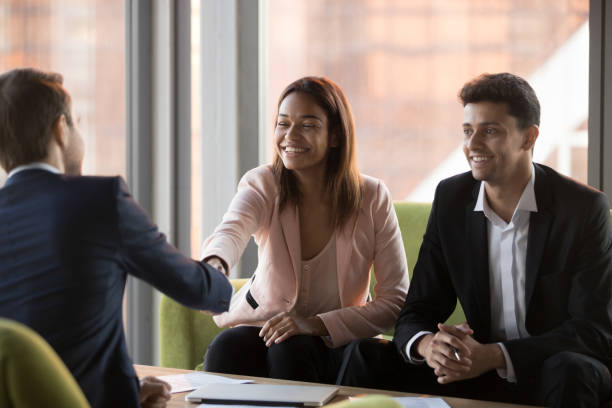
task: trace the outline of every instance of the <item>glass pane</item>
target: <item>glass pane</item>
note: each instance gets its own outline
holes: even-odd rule
[[[201,181],[200,173],[201,169],[201,113],[200,108],[201,104],[200,71],[200,62],[201,58],[200,49],[200,0],[191,0],[191,103],[192,115],[191,162],[191,256],[196,259],[199,259],[200,251],[200,246],[202,242],[201,229],[202,222]]]
[[[86,150],[83,166],[83,174],[108,175],[125,175],[125,147],[125,6],[123,0],[6,0],[0,3],[0,72],[21,67],[31,67],[61,73],[64,78],[64,86],[71,95],[74,114],[85,142]],[[5,183],[6,175],[0,168],[0,187]],[[127,321],[125,313],[125,300],[124,296],[124,326]]]
[[[84,174],[108,175],[125,175],[125,8],[123,0],[11,0],[0,3],[0,72],[20,67],[32,67],[61,73],[64,78],[64,86],[72,96],[74,116],[80,120],[79,127],[87,145],[83,170]],[[1,185],[5,177],[0,177]]]
[[[542,105],[541,133],[535,148],[535,161],[547,164],[586,183],[587,168],[588,48],[589,0],[548,0],[533,2],[507,0],[491,1],[469,0],[394,0],[269,0],[269,59],[268,110],[274,115],[279,94],[288,83],[304,75],[326,76],[339,84],[345,91],[352,105],[357,127],[358,163],[362,172],[383,179],[396,200],[431,201],[436,184],[445,177],[470,170],[460,148],[463,111],[456,94],[465,82],[484,72],[511,72],[526,78],[534,87]],[[271,151],[272,120],[270,116],[268,130]]]

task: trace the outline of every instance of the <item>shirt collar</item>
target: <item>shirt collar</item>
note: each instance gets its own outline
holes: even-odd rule
[[[515,215],[518,211],[537,212],[537,206],[534,187],[535,185],[535,168],[533,163],[531,167],[532,170],[530,179],[524,189],[514,212]],[[479,192],[474,211],[483,211],[488,218],[491,219],[491,213],[493,212],[490,208],[486,199],[484,182],[481,182]]]
[[[35,169],[42,170],[57,174],[62,173],[57,168],[47,163],[43,162],[35,162],[33,163],[19,166],[10,171],[7,178],[8,179],[20,172],[27,170]]]

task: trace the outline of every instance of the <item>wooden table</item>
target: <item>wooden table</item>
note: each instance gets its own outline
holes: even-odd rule
[[[452,408],[511,408],[528,407],[530,406],[495,402],[473,400],[449,397],[442,397]],[[366,394],[383,394],[393,396],[422,396],[422,395],[381,390],[340,386],[339,391],[335,398],[331,401],[332,403],[344,400],[351,396]],[[140,365],[134,365],[136,371],[139,377],[150,375],[155,376],[178,374],[193,372],[192,370],[188,370],[169,368]],[[313,384],[309,383],[256,377],[249,377],[236,375],[220,374],[227,377],[244,379],[247,378],[257,383],[291,384],[296,385]],[[187,392],[173,394],[168,404],[168,408],[195,408],[197,404],[185,402],[185,396]]]

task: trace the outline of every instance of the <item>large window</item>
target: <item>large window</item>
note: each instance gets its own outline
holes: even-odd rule
[[[543,108],[540,137],[535,148],[535,159],[587,183],[588,37],[588,0],[550,0],[531,2],[507,0],[491,1],[459,0],[430,1],[326,0],[269,0],[269,74],[268,95],[270,116],[275,112],[278,95],[287,84],[304,75],[326,76],[339,84],[347,94],[356,118],[358,163],[361,171],[384,180],[397,200],[432,201],[435,187],[442,178],[467,170],[468,166],[460,151],[462,110],[457,98],[458,91],[466,81],[484,72],[512,72],[524,77],[534,86]],[[273,119],[271,116],[268,134],[271,141]]]
[[[201,245],[203,240],[201,228],[202,224],[202,185],[200,176],[201,172],[201,108],[200,75],[201,71],[200,12],[200,6],[201,0],[191,0],[191,96],[192,127],[191,150],[191,232],[190,237],[191,247],[191,251],[190,255],[194,258],[199,258]]]
[[[0,72],[20,67],[32,67],[61,73],[64,78],[64,85],[73,98],[73,114],[80,120],[79,128],[85,140],[86,152],[83,170],[84,174],[113,175],[118,174],[125,175],[125,8],[123,0],[11,0],[0,3]],[[5,175],[1,174],[0,185],[4,182]]]

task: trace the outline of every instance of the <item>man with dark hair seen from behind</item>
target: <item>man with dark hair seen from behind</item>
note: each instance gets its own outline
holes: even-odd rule
[[[483,74],[464,85],[459,96],[464,107],[463,148],[472,171],[441,181],[437,188],[430,216],[407,297],[397,322],[393,343],[369,338],[354,342],[341,382],[346,385],[393,389],[413,392],[561,407],[597,407],[611,395],[612,385],[609,368],[612,362],[612,244],[608,202],[604,194],[561,175],[548,167],[531,162],[533,147],[539,133],[540,106],[534,91],[526,81],[512,74]],[[458,297],[468,322],[457,325],[443,325],[454,309]]]
[[[59,355],[77,381],[92,407],[164,406],[169,394],[166,383],[149,377],[140,387],[126,348],[122,319],[122,299],[128,273],[147,282],[186,306],[218,313],[228,310],[232,289],[226,275],[208,265],[186,258],[169,244],[141,207],[133,200],[121,177],[84,177],[79,175],[84,152],[83,142],[73,120],[70,97],[63,87],[61,76],[30,69],[15,69],[0,76],[0,164],[9,175],[5,185],[0,191],[0,316],[18,321],[31,327],[46,339]]]

